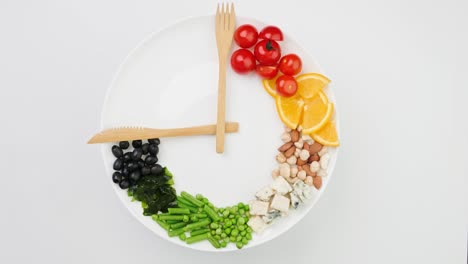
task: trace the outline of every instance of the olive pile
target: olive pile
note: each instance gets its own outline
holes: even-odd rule
[[[113,155],[117,158],[113,164],[113,168],[115,171],[112,176],[113,183],[119,184],[120,189],[126,189],[133,185],[143,176],[152,174],[157,175],[161,174],[164,171],[161,165],[157,164],[158,160],[159,147],[160,141],[158,137],[154,139],[148,139],[148,143],[143,143],[142,140],[135,140],[131,142],[133,150],[123,151],[129,149],[130,145],[129,141],[123,141],[119,142],[119,145],[115,145],[111,148]]]

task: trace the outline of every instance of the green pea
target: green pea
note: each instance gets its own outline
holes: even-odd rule
[[[249,233],[246,234],[248,235],[244,236],[249,240],[253,239],[252,238],[252,235]]]
[[[237,242],[241,241],[242,239],[241,235],[240,237],[239,235],[236,239]]]
[[[245,238],[244,238],[241,240],[244,245],[247,245],[248,244],[248,240]]]
[[[232,236],[230,238],[230,242],[236,242],[236,238]]]
[[[221,240],[221,236],[217,235],[216,235],[213,237],[217,240]]]
[[[227,228],[224,230],[225,234],[229,235],[231,233],[231,229],[229,228]]]
[[[241,218],[238,219],[237,222],[238,225],[244,225],[245,223],[245,219],[241,217]]]
[[[238,229],[234,229],[231,231],[231,235],[236,237],[237,236],[239,232]]]
[[[222,229],[221,228],[217,228],[219,229],[216,229],[216,234],[219,235],[222,233]]]
[[[240,249],[243,247],[243,243],[241,242],[237,242],[236,245],[237,248]]]
[[[228,220],[225,221],[225,226],[228,227],[232,226],[232,221],[228,219]]]
[[[217,229],[219,227],[217,223],[211,223],[210,226],[212,229]]]
[[[245,230],[249,233],[252,233],[253,230],[249,227]]]
[[[222,233],[221,236],[222,238],[226,238],[227,236],[227,234],[226,233]]]
[[[212,235],[215,235],[216,233],[215,229],[214,231],[213,229],[211,232]]]
[[[246,231],[242,231],[241,230],[240,235],[244,237],[245,235],[246,237],[247,232]]]
[[[239,231],[244,231],[246,227],[244,226],[246,225],[240,225],[242,226],[238,226]]]

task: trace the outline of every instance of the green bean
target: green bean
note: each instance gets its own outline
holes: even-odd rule
[[[196,205],[192,203],[188,200],[181,196],[177,196],[177,203],[180,203],[195,207],[196,207]]]
[[[185,220],[186,218],[188,222],[188,216],[184,215],[161,215],[163,214],[159,215],[158,219],[161,220],[171,220],[184,221],[186,222],[186,220]]]
[[[211,230],[207,228],[202,228],[204,229],[199,229],[195,230],[190,233],[191,236],[194,236],[202,234],[207,233]]]
[[[196,213],[198,212],[198,208],[194,206],[181,202],[178,202],[178,206],[181,208],[185,208],[189,209],[191,213]]]
[[[189,224],[186,226],[185,227],[186,231],[190,231],[201,227],[204,227],[210,224],[212,222],[208,219],[206,219],[195,223]]]
[[[185,232],[183,228],[179,228],[179,229],[170,230],[168,233],[169,236],[171,237],[178,236],[183,233]]]
[[[198,207],[201,207],[205,204],[201,201],[200,201],[188,193],[184,191],[182,191],[181,194],[181,196],[190,202]]]
[[[202,195],[200,194],[196,194],[195,198],[201,201],[203,201],[203,199],[207,199]]]
[[[207,214],[201,213],[195,213],[190,216],[195,216],[199,218],[206,218],[209,216]]]
[[[213,246],[213,247],[218,248],[222,247],[221,246],[219,242],[220,241],[218,241],[212,237],[209,237],[208,240]]]
[[[181,221],[173,220],[169,220],[164,222],[167,222],[165,223],[172,224],[178,223]]]
[[[186,237],[185,233],[183,233],[179,235],[179,239],[183,241],[185,241],[187,237]]]
[[[168,210],[169,214],[176,215],[183,215],[190,214],[190,210],[187,208],[168,208]]]
[[[186,239],[186,243],[189,244],[195,243],[201,241],[208,239],[210,236],[210,234],[208,233],[203,233],[205,234],[201,234],[196,236],[192,236]]]
[[[199,220],[200,219],[196,216],[191,216],[190,219],[190,221],[194,222],[198,222]]]
[[[207,205],[205,205],[204,208],[204,210],[210,218],[214,221],[218,221],[220,219],[218,215],[212,208]]]
[[[187,225],[189,223],[185,222],[177,222],[179,223],[172,224],[170,225],[171,229],[176,229],[181,228]]]
[[[167,231],[171,230],[170,229],[170,225],[158,219],[153,220],[156,221],[161,227]]]

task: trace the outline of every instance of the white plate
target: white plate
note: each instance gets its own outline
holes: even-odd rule
[[[133,50],[120,67],[108,92],[102,115],[102,129],[129,125],[161,128],[181,127],[216,123],[216,101],[218,69],[213,16],[192,18],[176,23],[148,37]],[[240,132],[235,134],[226,134],[225,154],[215,154],[215,136],[208,136],[177,138],[165,138],[161,140],[159,159],[161,165],[168,167],[174,175],[175,187],[178,192],[185,190],[191,193],[200,193],[207,197],[217,206],[226,206],[253,199],[255,192],[272,181],[271,173],[276,164],[277,147],[281,145],[280,136],[283,130],[283,125],[276,112],[274,101],[263,89],[260,79],[254,74],[244,76],[234,73],[228,66],[227,81],[227,99],[226,120],[240,122]],[[166,232],[148,217],[142,215],[140,203],[131,201],[127,194],[111,181],[113,157],[110,150],[111,144],[103,144],[102,151],[107,170],[106,175],[121,201],[138,220],[157,235],[173,243],[183,246],[205,251],[229,251],[237,248],[233,245],[221,250],[214,249],[207,241],[189,245],[176,238],[169,238]],[[247,247],[252,247],[266,242],[285,232],[305,216],[326,188],[335,163],[337,154],[336,149],[332,149],[329,169],[323,185],[316,198],[277,222],[260,235],[255,235]],[[307,52],[286,34],[285,41],[281,42],[282,54],[293,52],[298,54],[303,59],[303,72],[320,72],[317,64]],[[250,19],[239,17],[236,25],[251,23],[260,29],[266,24]],[[330,100],[335,101],[331,89],[327,89]],[[232,49],[236,48],[234,42]]]

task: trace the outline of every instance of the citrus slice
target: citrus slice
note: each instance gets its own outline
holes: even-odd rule
[[[329,122],[327,122],[327,124],[319,130],[309,135],[315,140],[323,145],[337,147],[335,146],[339,146],[339,140],[334,120]]]
[[[302,124],[301,124],[303,129],[302,133],[308,134],[318,130],[324,126],[330,119],[333,113],[333,104],[328,102],[327,98],[323,91],[318,91],[318,93],[313,97],[309,99],[305,102],[304,109]]]
[[[306,99],[314,97],[315,95],[330,83],[330,80],[326,77],[325,76],[318,73],[305,73],[307,74],[302,74],[296,77],[296,80],[298,84],[298,92],[302,97]],[[273,82],[273,88],[275,87]]]
[[[301,119],[302,111],[303,111],[304,101],[297,94],[291,97],[276,96],[276,103],[277,111],[281,120],[282,120],[285,125],[292,129],[296,129]]]
[[[276,80],[279,76],[279,75],[274,78],[269,80],[267,79],[262,80],[262,82],[263,86],[267,93],[273,97],[275,97],[277,96],[276,87]]]

